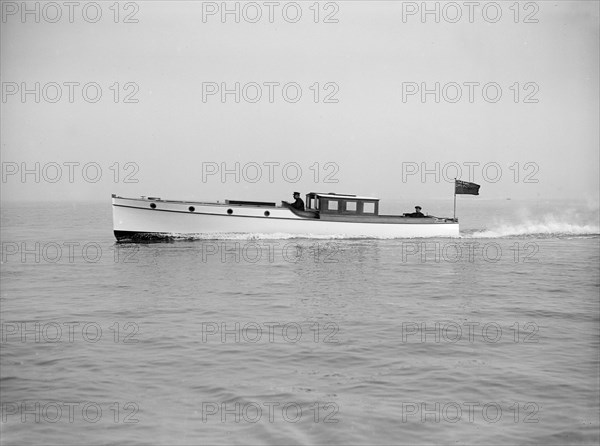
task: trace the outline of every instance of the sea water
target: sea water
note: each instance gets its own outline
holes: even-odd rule
[[[267,239],[259,234],[222,240],[200,239],[147,244],[117,244],[113,238],[110,202],[91,204],[39,203],[3,205],[2,223],[0,391],[2,444],[487,444],[596,444],[599,440],[599,231],[598,208],[584,203],[465,200],[459,197],[460,239],[300,239],[281,234]],[[430,214],[452,216],[452,203],[419,203]],[[412,211],[392,202],[386,213]]]

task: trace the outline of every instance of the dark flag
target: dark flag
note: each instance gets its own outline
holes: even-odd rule
[[[479,195],[479,191],[480,185],[473,183],[459,180],[455,180],[455,194],[464,194]]]

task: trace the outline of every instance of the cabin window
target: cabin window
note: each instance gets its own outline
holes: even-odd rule
[[[337,211],[339,207],[338,202],[339,201],[328,201],[328,211]]]
[[[346,209],[344,209],[348,212],[356,212],[357,208],[357,202],[352,201],[348,201],[347,203],[346,201]]]
[[[373,202],[364,202],[363,205],[363,213],[368,214],[374,214],[375,210],[375,203]]]

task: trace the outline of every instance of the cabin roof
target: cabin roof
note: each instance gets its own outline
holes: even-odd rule
[[[348,194],[326,193],[310,192],[310,194],[313,194],[319,197],[334,199],[337,198],[337,199],[358,200],[366,200],[379,201],[379,198],[359,196]]]

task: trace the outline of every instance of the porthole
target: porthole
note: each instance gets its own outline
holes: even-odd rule
[[[265,211],[264,214],[267,218],[268,217],[270,216],[270,212],[269,211]]]
[[[227,212],[227,214],[231,215],[232,213],[233,215],[233,210],[232,209],[228,209]]]
[[[194,212],[195,211],[195,207],[193,206],[191,206],[188,208],[190,212]]]
[[[153,210],[154,209],[156,208],[156,204],[155,203],[151,203],[150,206]]]

